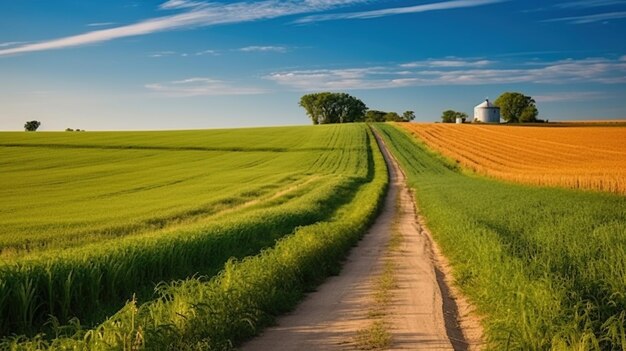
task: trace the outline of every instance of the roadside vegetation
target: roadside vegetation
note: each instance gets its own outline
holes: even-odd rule
[[[0,309],[3,335],[24,334],[37,337],[4,337],[1,348],[33,349],[50,348],[127,349],[136,347],[159,348],[154,345],[208,345],[209,349],[220,349],[253,334],[280,312],[292,307],[306,289],[338,269],[338,261],[375,216],[386,185],[385,166],[366,125],[341,126],[274,128],[228,131],[203,131],[189,132],[54,134],[21,137],[7,134],[0,149],[7,157],[7,171],[1,175],[14,186],[3,190],[3,209],[10,210],[1,237],[7,242],[0,267]],[[40,205],[38,220],[41,228],[66,220],[55,234],[59,240],[42,239],[32,228],[14,236],[10,231],[28,227],[28,202]],[[81,241],[85,233],[73,231],[101,222],[100,233]],[[75,215],[58,218],[57,206],[68,206]],[[70,179],[77,179],[77,193],[64,191]],[[107,223],[122,230],[107,236]],[[23,203],[9,200],[22,191]],[[119,218],[117,223],[109,223],[111,213]],[[78,161],[74,164],[62,161],[70,157]],[[13,223],[10,218],[25,219]],[[72,201],[83,201],[76,207]]]
[[[482,314],[490,350],[516,349],[525,350],[623,350],[626,346],[626,203],[621,195],[536,187],[501,182],[462,172],[458,165],[433,152],[423,143],[398,126],[381,124],[374,127],[379,131],[407,174],[410,186],[414,189],[418,205],[433,235],[452,264],[456,281]]]

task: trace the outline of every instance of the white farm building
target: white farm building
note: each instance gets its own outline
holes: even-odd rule
[[[485,101],[478,105],[474,107],[474,121],[485,123],[500,123],[500,108],[496,106],[487,99]]]

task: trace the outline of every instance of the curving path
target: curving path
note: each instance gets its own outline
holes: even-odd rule
[[[376,135],[377,142],[383,153],[390,175],[389,190],[381,213],[366,235],[350,253],[339,276],[330,277],[314,292],[308,295],[294,311],[278,319],[276,326],[267,329],[259,336],[239,348],[245,351],[264,350],[287,351],[329,350],[354,350],[359,348],[354,341],[358,331],[369,327],[373,322],[367,314],[371,307],[375,279],[381,271],[385,259],[393,260],[395,266],[394,274],[397,285],[391,290],[392,299],[387,307],[388,330],[392,338],[389,350],[465,350],[479,348],[480,332],[473,331],[472,342],[468,343],[459,326],[457,301],[451,296],[443,269],[439,268],[437,256],[428,232],[423,227],[418,220],[412,194],[406,184],[406,178],[380,138]],[[385,248],[395,225],[400,231],[402,239],[399,249],[390,251]]]

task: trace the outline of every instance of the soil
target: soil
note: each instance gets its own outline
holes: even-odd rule
[[[356,350],[360,348],[355,341],[358,332],[371,326],[375,318],[371,314],[376,277],[380,275],[385,260],[391,260],[394,264],[395,287],[390,291],[391,299],[385,307],[385,320],[392,342],[386,350],[481,350],[482,330],[479,319],[475,317],[470,305],[457,289],[452,286],[451,267],[434,242],[416,208],[413,195],[407,185],[405,176],[381,139],[376,136],[389,170],[389,187],[383,209],[373,225],[356,247],[352,249],[339,275],[330,277],[314,292],[308,295],[294,311],[278,319],[276,326],[266,329],[262,334],[243,345],[240,349],[245,351],[262,350],[300,351],[317,350]],[[400,246],[393,250],[387,250],[387,245],[394,229],[400,230],[401,240]]]

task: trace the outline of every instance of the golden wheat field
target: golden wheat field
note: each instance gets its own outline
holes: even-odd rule
[[[535,126],[514,126],[461,124],[424,124],[404,123],[403,125],[408,131],[445,156],[455,159],[464,167],[486,175],[508,180],[531,184],[603,191],[626,194],[626,126],[602,126],[567,124],[557,127]]]

